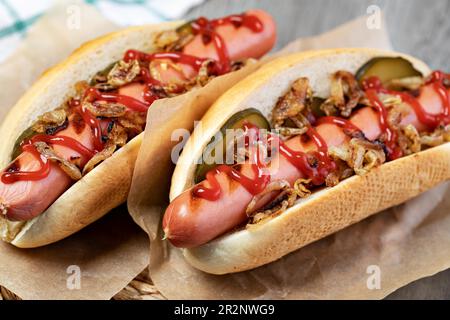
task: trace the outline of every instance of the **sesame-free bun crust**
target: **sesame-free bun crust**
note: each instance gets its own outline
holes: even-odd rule
[[[142,139],[143,133],[129,142],[76,183],[64,193],[42,214],[27,222],[12,222],[0,217],[0,235],[3,240],[10,242],[17,247],[26,248],[42,246],[62,239],[76,232],[100,218],[112,209],[125,201],[129,190],[135,162]],[[76,82],[88,80],[96,73],[122,57],[126,50],[130,48],[150,52],[154,49],[154,37],[158,32],[176,27],[183,22],[166,23],[128,28],[99,38],[85,44],[75,51],[66,60],[43,73],[39,80],[33,85],[11,110],[5,119],[0,130],[2,141],[0,145],[0,167],[4,167],[11,161],[10,157],[16,140],[24,130],[28,128],[41,114],[59,107],[65,100],[74,94],[74,86]]]
[[[382,210],[401,203],[450,178],[450,142],[442,145],[405,157],[384,164],[363,176],[354,176],[341,182],[335,187],[322,189],[299,201],[280,215],[260,224],[226,234],[202,246],[184,250],[184,256],[191,265],[208,273],[223,274],[248,270],[271,262],[310,243],[327,236]],[[400,56],[412,62],[414,66],[426,76],[431,70],[422,62],[404,54],[368,49],[337,49],[302,53],[280,58],[269,63],[237,84],[218,99],[205,115],[202,124],[202,132],[195,130],[187,144],[179,160],[172,179],[171,200],[194,184],[194,174],[196,161],[211,138],[231,116],[237,112],[251,107],[259,109],[265,116],[269,115],[278,98],[286,92],[294,80],[300,77],[307,77],[316,96],[328,97],[330,88],[330,75],[339,70],[346,70],[353,73],[369,59],[379,56]]]

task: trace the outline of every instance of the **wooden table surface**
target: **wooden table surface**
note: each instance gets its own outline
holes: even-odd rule
[[[187,15],[188,19],[203,15],[210,17],[216,17],[232,13],[237,13],[252,8],[261,8],[271,13],[277,21],[278,29],[278,41],[276,49],[283,46],[293,39],[322,33],[347,21],[366,14],[368,6],[374,4],[383,9],[392,43],[396,50],[411,54],[425,61],[434,69],[449,70],[448,61],[450,54],[450,20],[447,16],[450,12],[450,0],[435,0],[431,1],[415,0],[387,0],[383,1],[351,0],[207,0],[205,3],[193,9]],[[416,281],[398,290],[387,297],[389,299],[450,299],[450,269],[433,276]]]

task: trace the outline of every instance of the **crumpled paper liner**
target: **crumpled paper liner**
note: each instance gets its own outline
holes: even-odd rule
[[[124,287],[148,265],[148,241],[144,232],[132,221],[127,212],[126,205],[116,209],[104,218],[71,237],[58,243],[41,248],[22,250],[0,241],[0,284],[24,299],[109,299]],[[64,58],[82,43],[103,34],[116,30],[116,26],[101,16],[94,7],[71,1],[61,2],[32,27],[18,50],[0,66],[0,121],[2,121],[7,112],[22,94],[44,70]],[[80,29],[69,29],[66,24],[68,15],[67,8],[73,3],[77,4],[81,14]],[[66,283],[76,279],[69,277],[75,274],[73,269],[68,266],[79,266],[81,273],[80,289],[68,289],[74,287]]]
[[[404,204],[385,211],[292,253],[275,262],[250,271],[220,276],[206,274],[191,267],[184,259],[181,251],[162,239],[161,217],[168,202],[168,193],[173,166],[168,149],[177,142],[170,141],[171,131],[165,121],[180,121],[178,127],[189,127],[189,118],[185,117],[174,104],[171,108],[155,111],[149,122],[136,167],[128,203],[129,209],[135,221],[150,234],[150,276],[157,287],[168,299],[381,299],[398,288],[417,279],[436,273],[450,266],[450,213],[450,188],[448,184],[441,185]],[[390,50],[390,42],[383,22],[380,29],[368,30],[365,16],[320,36],[296,40],[275,56],[310,49],[341,47],[369,47]],[[179,97],[178,103],[191,104],[194,95]],[[155,148],[161,148],[159,153],[153,153]],[[379,273],[379,284],[374,278]]]

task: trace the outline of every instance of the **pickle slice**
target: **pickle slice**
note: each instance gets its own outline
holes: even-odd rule
[[[387,85],[391,80],[396,79],[411,77],[423,76],[420,72],[413,67],[412,63],[405,59],[400,57],[377,57],[370,60],[361,67],[359,69],[356,73],[356,78],[361,84],[363,80],[373,76],[377,76],[381,81],[383,85]]]
[[[261,129],[271,130],[270,124],[266,118],[256,109],[251,108],[239,112],[233,115],[222,127],[220,131],[224,139],[220,140],[216,142],[212,141],[208,144],[207,148],[212,151],[207,156],[211,158],[215,158],[215,150],[217,146],[216,144],[219,143],[223,146],[222,147],[224,158],[222,159],[222,163],[225,163],[225,153],[226,149],[225,140],[226,130],[231,129],[242,129],[245,123],[249,123],[256,126]],[[200,182],[205,179],[206,173],[216,167],[218,164],[215,163],[209,164],[203,162],[196,167],[194,179],[196,183]]]
[[[242,129],[245,123],[249,123],[254,125],[261,129],[270,130],[270,125],[268,121],[258,110],[253,108],[250,108],[239,112],[235,114],[222,126],[221,130],[224,134],[227,129]]]
[[[11,156],[11,160],[13,160],[19,156],[22,152],[21,145],[22,142],[32,137],[38,133],[34,131],[32,127],[30,127],[27,129],[16,139]]]

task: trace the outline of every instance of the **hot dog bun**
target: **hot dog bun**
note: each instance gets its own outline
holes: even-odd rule
[[[283,213],[267,222],[227,234],[199,247],[184,250],[184,256],[191,265],[208,273],[223,274],[251,269],[273,261],[312,242],[331,234],[386,208],[399,204],[450,178],[450,143],[442,145],[384,164],[363,176],[354,176],[341,182],[337,186],[316,192],[311,196],[301,200]],[[268,117],[278,98],[286,92],[293,81],[301,77],[307,77],[316,96],[327,97],[330,90],[330,75],[339,70],[346,70],[354,73],[362,65],[373,57],[382,56],[400,56],[408,60],[425,76],[431,72],[423,62],[403,54],[369,49],[338,49],[303,53],[277,59],[240,82],[224,94],[205,115],[202,122],[202,132],[195,130],[185,147],[173,176],[170,196],[171,200],[193,185],[196,161],[212,137],[232,115],[239,111],[249,108],[256,108]]]

